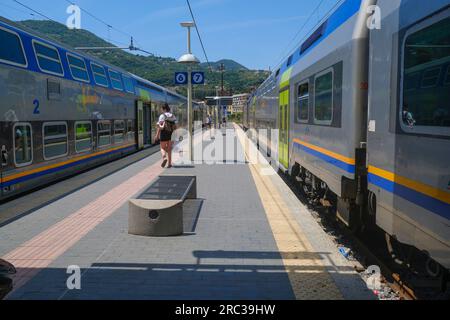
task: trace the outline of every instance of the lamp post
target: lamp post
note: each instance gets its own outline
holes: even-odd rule
[[[193,156],[193,108],[192,104],[193,99],[192,92],[192,66],[201,63],[192,53],[191,44],[191,28],[196,26],[194,22],[183,22],[180,26],[187,28],[187,53],[181,57],[178,61],[178,63],[186,65],[188,69],[188,123],[189,145],[189,149],[190,161],[192,162],[194,161]]]
[[[221,96],[224,96],[224,77],[225,67],[224,63],[221,63],[220,68],[219,66],[219,70],[221,73]]]
[[[215,111],[216,117],[216,128],[219,129],[220,129],[220,99],[219,90],[219,86],[216,86],[216,113]]]

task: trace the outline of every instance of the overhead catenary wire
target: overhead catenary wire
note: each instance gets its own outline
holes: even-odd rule
[[[205,47],[200,33],[199,28],[194,15],[191,5],[189,0],[186,0],[191,16],[195,25],[195,28],[201,45],[205,58],[210,69],[212,72],[212,67],[207,55]]]
[[[313,26],[305,35],[300,41],[296,42],[295,46],[291,47],[288,45],[287,49],[290,48],[289,51],[285,50],[283,52],[281,60],[277,63],[273,69],[274,69],[281,64],[292,51],[293,50],[309,36],[319,25],[323,23],[324,20],[328,18],[331,13],[340,5],[346,0],[338,0],[333,6],[318,23]],[[290,44],[295,41],[295,40],[298,36],[305,28],[311,19],[318,10],[322,5],[325,0],[321,0],[321,1],[318,5],[312,12],[305,23],[302,26],[291,41],[288,43]]]
[[[3,6],[16,11],[24,14],[28,16],[29,15],[33,17],[35,16],[34,13],[31,13],[27,11],[20,9],[17,8],[3,2],[0,3]]]
[[[36,10],[17,0],[12,0],[15,2],[25,8],[43,17],[48,20],[58,23],[61,23],[51,18]]]
[[[74,2],[69,0],[63,0],[72,5],[77,5],[80,9],[80,10],[88,15],[92,18],[101,23],[107,26],[107,27],[128,37],[132,37],[132,35],[117,28],[116,28],[110,24],[103,20],[99,18],[98,17],[87,10],[81,7]]]
[[[325,0],[321,0],[319,3],[313,10],[305,22],[297,32],[293,38],[289,42],[286,48],[282,51],[281,56],[281,60],[277,65],[281,63],[285,58],[286,55],[292,50],[290,46],[297,38],[300,34],[306,27],[312,18],[323,4]]]
[[[12,0],[23,7],[40,16],[50,21],[60,24],[60,22],[59,22],[54,19],[53,19],[37,10],[17,0]],[[115,44],[118,45],[129,45],[122,42],[111,40],[110,42]]]
[[[108,38],[110,38],[110,31],[113,30],[121,34],[130,38],[131,38],[131,43],[126,49],[144,52],[145,53],[150,55],[154,55],[152,53],[144,49],[138,48],[134,46],[135,39],[134,38],[130,33],[120,30],[104,20],[98,17],[94,14],[82,7],[78,5],[74,2],[69,0],[63,0],[66,2],[72,5],[77,5],[80,9],[83,12],[95,20],[105,25],[108,29]],[[126,45],[122,43],[121,43],[121,45]],[[108,41],[112,43],[113,41]],[[120,42],[114,41],[118,43]]]
[[[89,13],[85,10],[81,8],[79,9],[93,17],[98,21],[105,24],[110,28],[115,30],[123,34],[131,37],[131,44],[126,44],[122,42],[110,39],[109,38],[107,42],[120,46],[126,46],[123,48],[118,48],[117,46],[117,49],[127,49],[129,50],[140,51],[150,55],[153,55],[150,52],[136,47],[134,45],[134,41],[133,36],[130,35],[108,24],[102,20]],[[30,11],[46,19],[47,20],[60,24],[61,22],[55,20],[46,15],[39,11],[25,4],[18,0],[12,0],[16,3]],[[67,2],[74,5],[74,3],[70,1],[66,0],[65,1]],[[20,11],[22,10],[20,10],[16,8],[16,10]],[[116,48],[110,48],[111,49],[116,49]]]

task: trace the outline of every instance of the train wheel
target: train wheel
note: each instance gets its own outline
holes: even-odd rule
[[[444,271],[441,265],[435,261],[430,257],[429,256],[425,263],[425,269],[428,275],[432,277],[433,278],[438,278],[442,276]]]

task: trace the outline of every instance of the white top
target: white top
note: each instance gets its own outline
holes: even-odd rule
[[[167,112],[160,115],[159,120],[157,124],[162,128],[164,127],[164,122],[167,121],[175,122],[176,124],[177,120],[176,118],[172,113],[168,112]]]

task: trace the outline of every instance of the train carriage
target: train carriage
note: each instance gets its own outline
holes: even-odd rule
[[[376,214],[376,223],[403,244],[418,248],[448,269],[450,265],[450,65],[450,1],[438,0],[425,2],[417,0],[401,1],[379,0],[378,4],[382,10],[382,29],[370,32],[370,53],[368,150],[369,198]],[[431,274],[439,274],[439,267],[429,259],[426,267]]]
[[[413,248],[429,256],[426,267],[428,272],[439,274],[440,266],[450,269],[450,231],[449,227],[450,199],[450,138],[450,67],[449,0],[440,0],[425,2],[417,0],[346,0],[336,10],[326,17],[293,54],[287,58],[257,90],[253,99],[255,111],[250,100],[245,111],[248,129],[279,129],[276,135],[260,134],[257,141],[259,146],[268,150],[280,169],[287,171],[300,182],[307,193],[323,204],[337,206],[337,217],[355,231],[375,224],[406,248]],[[378,17],[381,12],[381,29],[369,28],[369,22]]]
[[[180,126],[186,126],[185,114],[186,99],[179,95],[117,67],[48,39],[0,17],[0,137],[1,164],[0,171],[0,201],[42,185],[136,151],[154,142],[155,127],[159,110],[164,103],[169,103],[174,109],[174,113],[181,119]]]

